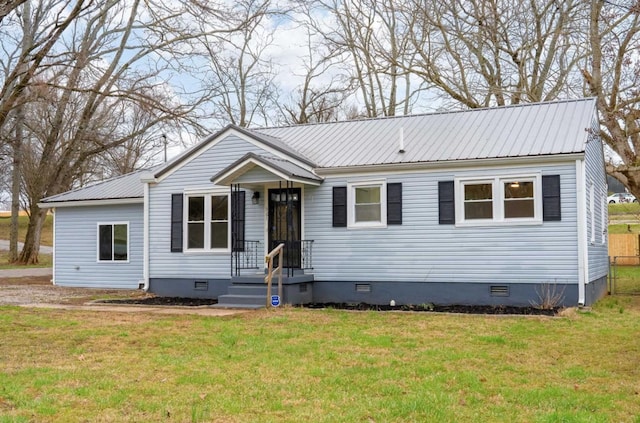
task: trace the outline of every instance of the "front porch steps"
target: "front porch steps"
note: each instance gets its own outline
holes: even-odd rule
[[[228,289],[227,294],[218,297],[218,304],[211,306],[215,308],[257,309],[266,307],[267,295],[267,286],[264,282],[264,275],[257,275],[255,276],[248,276],[232,277],[232,283]],[[286,291],[287,286],[314,281],[313,275],[298,274],[298,275],[287,277],[283,277],[283,290]],[[278,294],[277,278],[274,278],[270,296]],[[281,298],[282,303],[285,304],[285,298]]]
[[[234,284],[229,287],[227,294],[218,297],[218,303],[212,307],[217,308],[234,308],[255,309],[264,308],[266,305],[267,293],[267,287],[264,283],[262,286],[255,284]],[[272,287],[272,295],[277,295],[277,286]]]

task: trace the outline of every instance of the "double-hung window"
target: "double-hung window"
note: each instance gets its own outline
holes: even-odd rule
[[[228,251],[230,243],[230,231],[229,229],[230,217],[229,195],[225,194],[191,194],[186,196],[186,229],[185,233],[187,250],[198,251]]]
[[[542,204],[541,175],[534,175],[502,176],[487,178],[462,178],[456,179],[456,208],[456,224],[463,225],[476,225],[502,223],[507,224],[517,224],[538,223],[542,221]]]
[[[112,223],[98,223],[98,261],[103,262],[128,262],[129,258],[129,234],[127,222],[116,222]]]
[[[348,222],[348,226],[356,228],[363,227],[385,227],[387,223],[386,186],[386,181],[366,181],[362,182],[348,183],[348,207],[347,212]]]

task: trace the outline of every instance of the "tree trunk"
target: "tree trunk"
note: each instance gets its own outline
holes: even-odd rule
[[[42,226],[46,215],[46,210],[42,210],[34,203],[30,208],[30,217],[24,245],[19,260],[19,264],[38,264],[38,259]]]
[[[19,108],[16,115],[17,116],[16,123],[15,137],[12,144],[13,149],[12,154],[12,176],[11,199],[10,243],[9,247],[9,262],[13,263],[17,261],[18,257],[18,236],[21,186],[21,171],[22,149],[22,128],[23,118],[21,108]]]

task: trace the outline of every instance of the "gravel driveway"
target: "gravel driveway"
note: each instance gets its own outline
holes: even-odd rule
[[[104,296],[128,298],[144,296],[146,294],[138,290],[113,290],[82,288],[73,288],[56,286],[51,283],[50,276],[34,276],[14,278],[10,277],[3,277],[0,271],[0,305],[52,304],[83,304],[98,297]]]

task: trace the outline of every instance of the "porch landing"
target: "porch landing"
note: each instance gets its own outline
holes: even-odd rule
[[[264,275],[260,274],[255,275],[235,276],[231,278],[231,285],[229,286],[227,294],[219,296],[217,304],[212,307],[216,308],[251,309],[258,309],[266,306],[267,298],[267,286],[264,280]],[[312,302],[312,290],[314,278],[314,274],[295,274],[294,276],[282,276],[283,298],[280,299],[281,304],[304,304]],[[278,281],[276,276],[272,281],[272,289],[269,296],[278,294]]]

